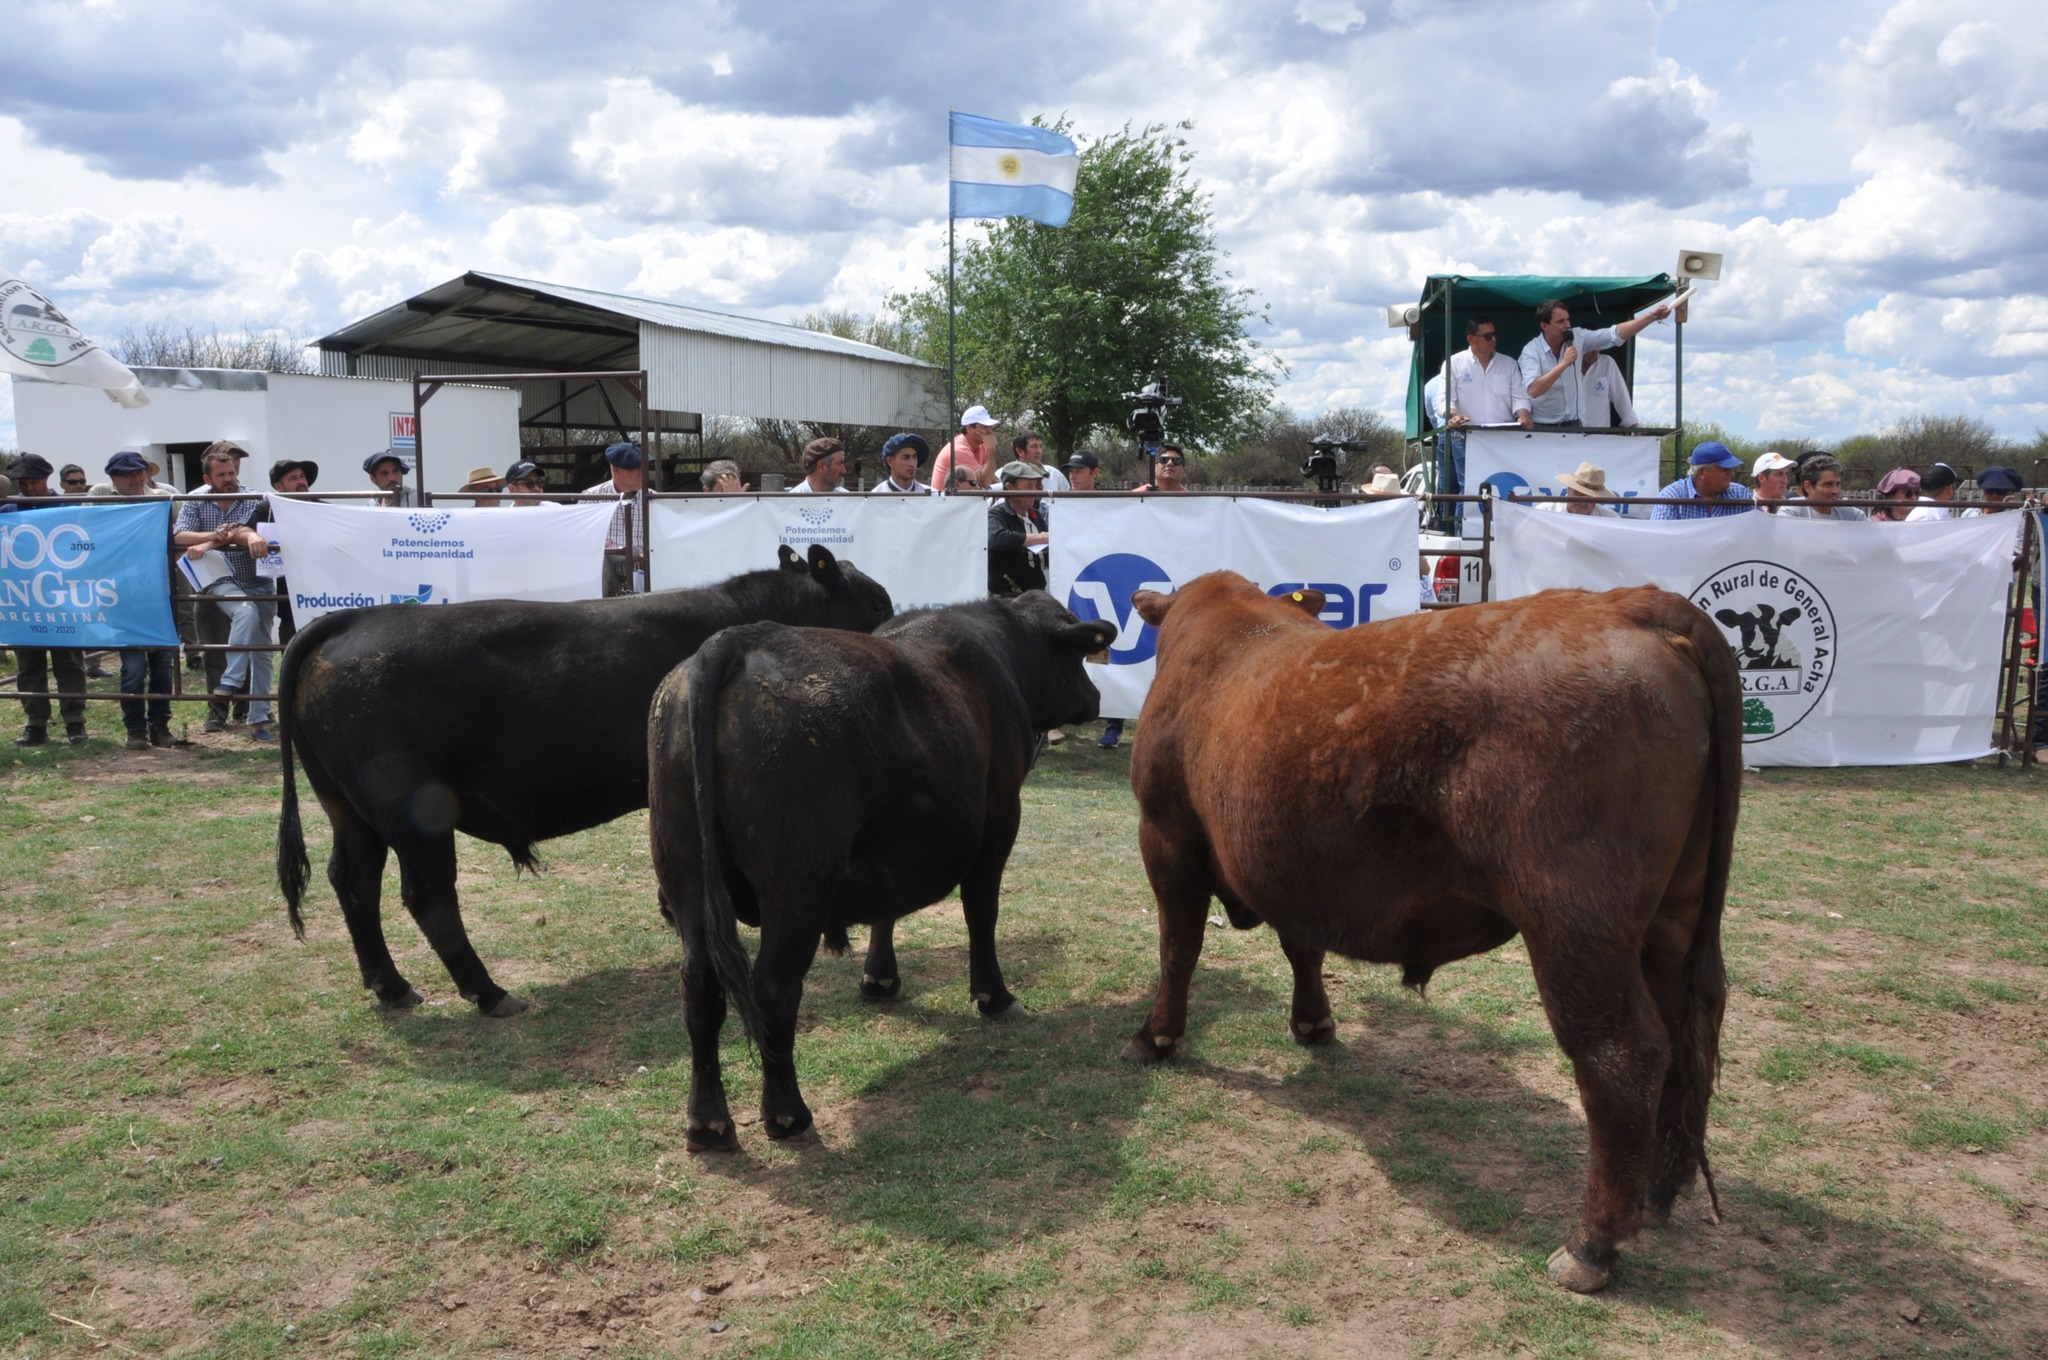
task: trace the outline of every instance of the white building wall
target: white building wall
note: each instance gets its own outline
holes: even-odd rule
[[[410,382],[279,374],[236,374],[235,380],[260,385],[260,390],[224,390],[156,385],[172,371],[142,370],[150,404],[131,411],[108,401],[97,388],[12,378],[19,445],[59,466],[75,461],[96,481],[103,480],[105,461],[118,449],[139,449],[156,458],[174,482],[182,472],[166,454],[167,446],[230,439],[250,451],[255,466],[244,470],[244,483],[258,486],[270,463],[285,457],[315,461],[321,470],[317,491],[369,490],[361,460],[390,443],[390,415],[412,413]],[[518,393],[508,389],[447,387],[426,404],[424,419],[427,489],[456,491],[472,467],[488,465],[500,472],[518,456]]]
[[[650,403],[654,408],[718,415],[921,428],[944,423],[945,416],[932,407],[919,382],[920,367],[749,342],[642,323],[639,359],[649,373]]]

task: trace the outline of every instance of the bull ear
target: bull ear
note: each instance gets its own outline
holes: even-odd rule
[[[1730,609],[1723,608],[1715,612],[1715,617],[1724,627],[1738,627],[1745,621],[1743,616]]]
[[[1300,588],[1278,598],[1299,608],[1312,618],[1319,618],[1323,611],[1327,597],[1324,592],[1310,588]]]
[[[1056,637],[1061,644],[1074,647],[1086,654],[1105,653],[1118,634],[1116,626],[1106,620],[1091,620],[1064,625],[1057,630]]]
[[[788,544],[781,544],[778,550],[780,569],[791,572],[803,573],[808,570],[806,563]]]
[[[831,552],[821,545],[812,544],[808,553],[808,566],[812,577],[834,595],[846,592],[847,586],[840,564]]]
[[[1131,599],[1133,605],[1145,622],[1156,627],[1161,624],[1177,597],[1147,590],[1141,590],[1134,593]]]

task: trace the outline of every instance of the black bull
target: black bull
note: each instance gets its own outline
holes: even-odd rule
[[[1020,1011],[1004,982],[994,946],[1000,882],[1020,825],[1020,791],[1045,729],[1096,717],[1100,699],[1081,662],[1115,639],[1112,624],[1080,621],[1041,591],[906,615],[868,637],[758,625],[721,633],[664,683],[653,701],[648,742],[652,853],[663,905],[682,937],[685,1016],[693,1062],[685,1141],[695,1151],[736,1146],[719,1063],[719,1036],[730,997],[763,1058],[762,1128],[773,1139],[801,1135],[813,1125],[794,1074],[793,1045],[803,978],[823,938],[843,947],[849,925],[873,926],[863,992],[893,996],[897,983],[889,926],[959,887],[970,940],[970,988],[983,1015],[998,1019]],[[759,957],[750,967],[735,921],[760,926]]]
[[[294,778],[294,751],[334,828],[327,875],[339,899],[365,983],[387,1007],[412,1007],[422,1000],[391,959],[380,917],[381,880],[388,851],[398,854],[403,902],[463,995],[488,1016],[511,1016],[527,1006],[495,983],[468,940],[457,899],[454,831],[503,845],[520,868],[535,868],[534,843],[593,827],[647,805],[647,717],[649,701],[664,677],[722,628],[762,620],[867,632],[893,616],[884,587],[815,545],[806,562],[784,547],[782,569],[747,573],[710,588],[573,603],[489,601],[429,608],[393,605],[328,614],[298,632],[285,655],[277,691],[284,782],[276,869],[295,933],[304,938],[300,907],[309,872]]]

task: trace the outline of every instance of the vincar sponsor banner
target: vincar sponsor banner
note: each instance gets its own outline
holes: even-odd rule
[[[908,495],[799,495],[772,493],[757,495],[705,497],[652,501],[648,521],[649,567],[654,590],[712,586],[739,573],[776,567],[782,545],[803,556],[811,545],[822,545],[843,561],[849,561],[888,590],[898,612],[971,600],[987,595],[987,499],[977,497]]]
[[[1482,428],[1468,431],[1466,447],[1466,486],[1475,495],[1480,485],[1491,484],[1497,496],[1566,494],[1558,475],[1575,472],[1583,461],[1603,469],[1612,496],[1654,498],[1661,489],[1658,438],[1498,428]],[[1478,506],[1474,503],[1465,505],[1466,537],[1479,537],[1481,530]],[[1611,506],[1617,513],[1647,521],[1652,507],[1617,505]]]
[[[148,648],[178,646],[169,597],[168,562],[171,501],[109,506],[72,504],[0,515],[0,644],[28,647]]]
[[[1557,586],[1602,590],[1647,582],[1686,596],[1716,621],[1734,651],[1744,690],[1744,761],[1758,765],[1838,766],[1955,761],[1990,754],[1999,681],[2002,634],[2019,515],[1910,524],[1834,523],[1751,513],[1708,520],[1640,524],[1502,505],[1495,515],[1495,596],[1506,599]]]
[[[1142,588],[1168,594],[1204,572],[1234,569],[1275,595],[1306,586],[1325,593],[1324,620],[1337,628],[1414,612],[1420,605],[1417,508],[1410,498],[1328,509],[1296,503],[1200,496],[1152,495],[1139,500],[1062,499],[1053,510],[1050,592],[1083,619],[1107,619],[1119,628],[1106,665],[1089,672],[1101,694],[1104,717],[1137,717],[1154,674],[1157,633],[1131,606],[1131,595]]]
[[[441,604],[490,599],[566,601],[601,597],[605,537],[616,505],[612,500],[572,506],[424,509],[343,506],[273,498],[270,504],[295,619],[300,623],[333,610],[387,604]]]

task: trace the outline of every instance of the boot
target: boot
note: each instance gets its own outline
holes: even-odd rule
[[[130,751],[146,751],[151,749],[151,743],[143,730],[137,729],[130,729],[127,734],[124,749]]]
[[[172,748],[176,743],[166,724],[150,724],[148,731],[148,742],[152,747],[163,748]]]
[[[67,743],[74,745],[82,745],[87,743],[89,739],[85,722],[66,722],[66,729]]]
[[[25,726],[20,736],[15,739],[15,745],[23,747],[33,747],[47,744],[47,733],[44,727],[30,725]]]

